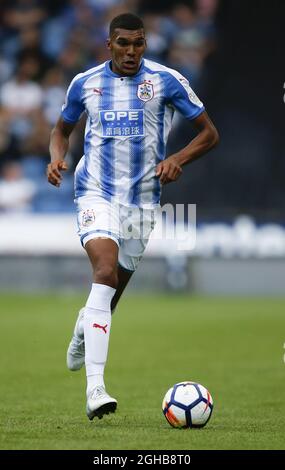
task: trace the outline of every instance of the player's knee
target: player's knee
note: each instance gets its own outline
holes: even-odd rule
[[[94,273],[95,282],[98,283],[110,286],[117,289],[118,281],[117,268],[114,267],[109,265],[105,265],[97,268]]]

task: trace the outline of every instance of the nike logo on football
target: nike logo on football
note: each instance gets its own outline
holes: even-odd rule
[[[101,329],[105,332],[103,333],[107,333],[107,326],[108,326],[107,324],[103,326],[96,323],[95,323],[92,325],[94,329],[95,328]]]

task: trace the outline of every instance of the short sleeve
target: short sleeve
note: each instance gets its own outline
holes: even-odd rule
[[[78,121],[80,117],[84,110],[84,105],[82,101],[82,86],[80,78],[75,77],[71,83],[67,91],[66,95],[65,102],[62,107],[62,113],[61,113],[63,120],[69,123],[74,123]]]
[[[187,79],[177,72],[175,76],[171,74],[168,74],[167,85],[167,99],[168,103],[172,105],[186,118],[191,120],[195,118],[201,114],[205,109],[203,104],[193,90],[190,85]]]

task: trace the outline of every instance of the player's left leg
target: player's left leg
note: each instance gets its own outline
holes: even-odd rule
[[[84,313],[85,307],[80,309],[75,325],[72,337],[68,347],[67,352],[66,358],[67,368],[71,371],[76,371],[81,369],[84,364],[85,360],[85,353],[84,330]]]
[[[118,265],[118,285],[114,296],[111,303],[111,311],[113,315],[121,297],[131,278],[134,273],[134,271],[128,270],[123,267],[124,266]],[[119,248],[119,252],[120,254],[120,250]]]

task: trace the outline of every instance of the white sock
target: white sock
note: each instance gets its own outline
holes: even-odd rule
[[[74,329],[74,335],[76,335],[80,339],[84,339],[84,316],[83,316],[79,322],[77,327],[77,323]],[[111,310],[112,317],[116,310],[116,307]],[[85,310],[86,306],[84,309],[84,314],[85,316]]]
[[[95,386],[104,385],[104,370],[107,358],[111,323],[111,312],[110,305],[116,290],[112,287],[101,284],[93,283],[92,288],[85,307],[84,318],[85,357],[85,361],[87,381],[87,395]]]
[[[103,386],[105,389],[104,376],[104,370],[105,364],[96,364],[97,372],[96,374],[87,376],[87,394],[97,386]]]

